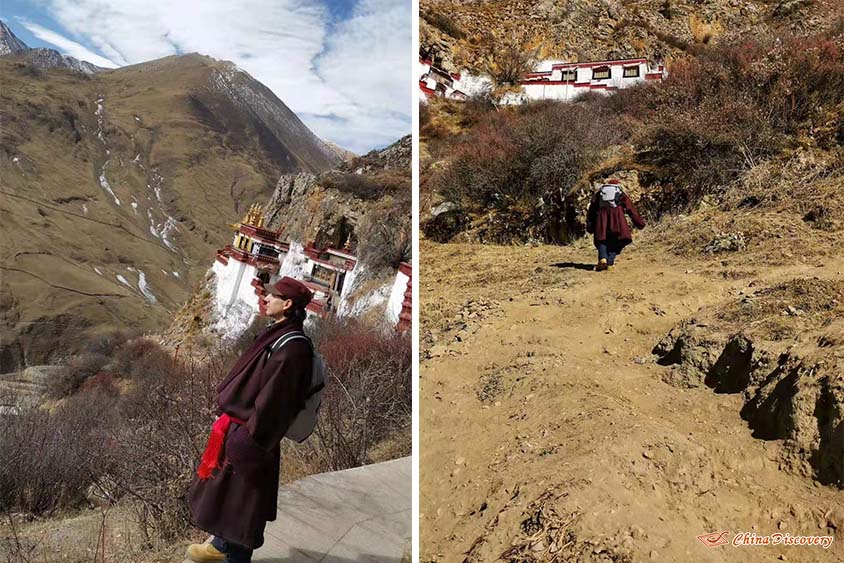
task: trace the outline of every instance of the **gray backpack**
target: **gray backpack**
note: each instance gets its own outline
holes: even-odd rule
[[[620,204],[623,193],[620,187],[614,184],[603,184],[598,190],[598,196],[599,206],[603,208],[610,207],[616,207]]]
[[[311,340],[302,332],[295,331],[283,335],[269,347],[267,358],[274,352],[280,349],[286,344],[294,340],[306,340],[313,354],[313,364],[309,388],[306,397],[306,401],[302,410],[298,413],[285,434],[286,438],[302,443],[312,434],[315,428],[325,386],[325,364],[322,355],[315,351]]]

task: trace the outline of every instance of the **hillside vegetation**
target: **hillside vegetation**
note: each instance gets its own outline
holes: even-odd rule
[[[830,32],[809,37],[771,37],[704,48],[695,56],[676,60],[666,81],[623,90],[610,97],[586,96],[572,104],[536,103],[512,109],[477,101],[466,104],[436,100],[422,111],[422,134],[426,149],[423,168],[423,211],[446,200],[450,210],[425,223],[424,230],[432,239],[446,241],[462,232],[462,238],[493,242],[570,241],[584,234],[583,217],[593,183],[618,175],[648,219],[695,210],[703,203],[725,209],[789,205],[790,211],[809,221],[821,221],[828,230],[839,209],[835,190],[823,191],[844,173],[844,32],[838,26]],[[807,209],[807,199],[792,197],[810,188],[828,196],[826,207]]]
[[[448,71],[458,71],[462,69],[495,75],[495,70],[501,68],[502,56],[517,50],[533,59],[555,59],[571,61],[603,60],[633,57],[646,57],[653,62],[673,63],[676,59],[707,45],[730,43],[771,34],[805,35],[825,30],[831,21],[841,13],[841,0],[601,0],[596,2],[581,0],[425,0],[421,2],[420,39],[422,50],[433,50]]]

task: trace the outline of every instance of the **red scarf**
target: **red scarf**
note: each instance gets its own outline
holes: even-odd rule
[[[234,422],[243,425],[247,422],[230,416],[224,413],[213,424],[206,448],[201,458],[201,462],[196,473],[202,481],[210,477],[214,469],[220,467],[220,460],[226,435],[231,423]]]

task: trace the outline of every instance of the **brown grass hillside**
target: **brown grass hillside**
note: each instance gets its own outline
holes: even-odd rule
[[[83,333],[95,333],[105,326],[146,331],[163,328],[211,263],[215,249],[229,239],[228,223],[237,221],[253,201],[265,202],[282,172],[323,172],[339,161],[335,153],[315,137],[282,102],[249,76],[234,71],[231,65],[194,54],[154,61],[90,76],[60,69],[38,70],[24,61],[7,57],[0,60],[0,170],[0,214],[0,286],[4,298],[0,343],[0,362],[5,373],[22,366],[47,362],[76,345]],[[144,296],[139,286],[141,271],[155,302]],[[102,175],[113,194],[103,187]]]

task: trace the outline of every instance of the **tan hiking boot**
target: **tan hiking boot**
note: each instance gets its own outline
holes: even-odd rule
[[[225,559],[226,554],[219,551],[212,545],[209,543],[205,543],[201,544],[191,544],[187,550],[187,558],[194,563],[216,563],[221,562]]]
[[[600,259],[596,267],[596,271],[604,271],[608,269],[608,264],[606,259]]]

